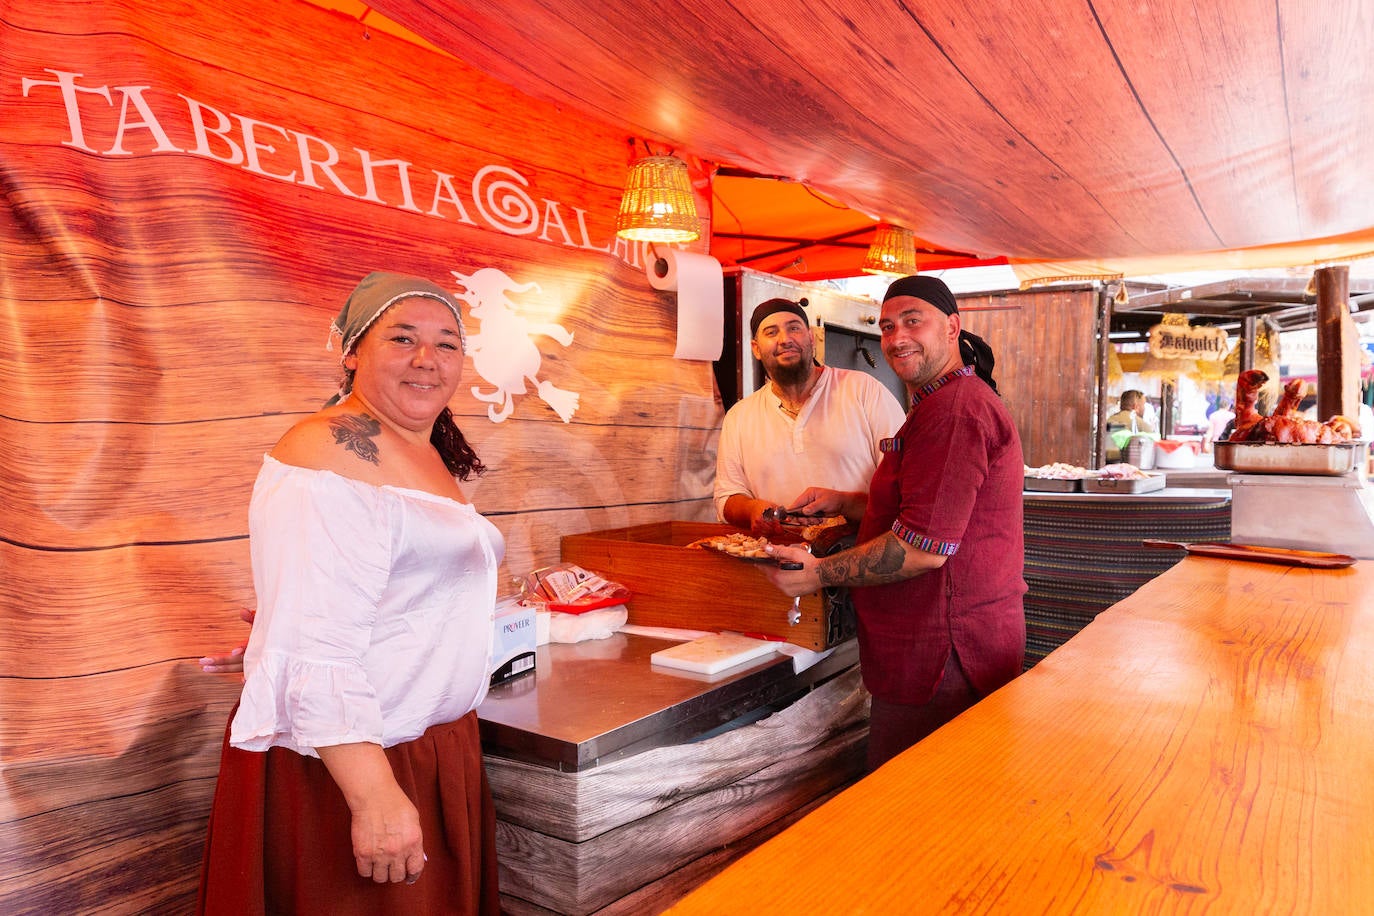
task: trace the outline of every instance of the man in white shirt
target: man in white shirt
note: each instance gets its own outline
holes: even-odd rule
[[[734,405],[726,414],[719,443],[714,497],[718,517],[733,525],[760,535],[778,534],[778,522],[762,517],[769,507],[788,507],[807,487],[816,486],[848,492],[866,492],[881,455],[879,442],[894,435],[906,414],[894,395],[879,380],[863,372],[817,365],[814,335],[801,304],[787,299],[771,299],[757,306],[751,318],[751,351],[764,367],[770,382]]]

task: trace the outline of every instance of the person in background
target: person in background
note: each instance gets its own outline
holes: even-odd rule
[[[1127,443],[1136,436],[1143,435],[1152,438],[1158,438],[1156,424],[1147,416],[1148,400],[1142,391],[1131,389],[1123,392],[1120,398],[1119,410],[1107,418],[1105,426],[1108,444],[1106,456],[1110,462],[1124,460]]]
[[[1124,429],[1131,432],[1156,433],[1157,429],[1154,423],[1147,415],[1148,400],[1142,391],[1132,389],[1122,393],[1119,404],[1119,410],[1106,419],[1107,430]]]
[[[1211,452],[1213,448],[1213,443],[1227,437],[1235,416],[1231,400],[1227,398],[1223,398],[1218,401],[1217,407],[1208,416],[1208,424],[1207,433],[1204,438],[1203,447],[1205,452]]]
[[[725,416],[719,441],[714,499],[719,519],[757,535],[777,535],[781,529],[777,520],[764,517],[764,509],[788,505],[810,485],[855,492],[865,492],[880,457],[878,443],[900,427],[905,413],[895,397],[879,380],[863,372],[822,366],[815,361],[815,337],[801,303],[777,297],[757,305],[750,318],[751,350],[768,375],[768,383],[731,407]]]
[[[1309,387],[1308,393],[1304,395],[1298,405],[1297,410],[1298,415],[1306,419],[1317,419],[1317,396],[1314,390]]]
[[[451,296],[425,279],[373,272],[353,291],[333,324],[342,341],[343,386],[326,408],[294,425],[263,460],[249,509],[250,550],[258,609],[244,658],[245,684],[227,731],[205,848],[197,912],[215,914],[280,912],[332,914],[434,913],[497,914],[495,816],[482,764],[475,709],[487,691],[501,535],[465,498],[459,484],[484,469],[446,407],[461,380],[465,342],[459,306]]]
[[[883,353],[912,396],[912,410],[895,436],[883,443],[883,457],[866,496],[816,488],[803,493],[795,508],[861,519],[856,547],[820,559],[789,546],[769,548],[778,559],[803,564],[798,572],[762,566],[766,575],[788,596],[804,595],[822,586],[849,586],[856,609],[862,678],[872,696],[867,765],[874,769],[1020,674],[1025,648],[1023,557],[1023,455],[1016,427],[995,389],[992,351],[982,339],[962,329],[956,301],[946,285],[935,277],[915,276],[894,281],[886,290],[880,321]]]

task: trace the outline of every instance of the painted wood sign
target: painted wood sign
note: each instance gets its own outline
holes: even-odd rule
[[[0,152],[5,186],[0,221],[0,453],[0,591],[0,850],[0,912],[182,912],[190,906],[223,728],[239,688],[236,678],[203,674],[195,659],[246,639],[238,610],[253,603],[246,536],[248,494],[262,456],[294,421],[318,408],[340,383],[339,352],[325,350],[330,320],[356,281],[375,268],[422,275],[459,297],[473,345],[453,412],[489,470],[466,493],[506,536],[505,581],[557,560],[560,535],[671,519],[708,519],[720,410],[708,362],[673,359],[676,298],[646,283],[644,247],[614,238],[614,215],[628,159],[625,135],[516,93],[462,65],[305,4],[56,3],[10,7],[0,25]]]

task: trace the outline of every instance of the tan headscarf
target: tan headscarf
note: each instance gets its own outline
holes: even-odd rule
[[[430,298],[440,302],[451,310],[458,325],[462,351],[466,354],[466,336],[459,305],[455,298],[436,284],[422,278],[395,273],[378,271],[371,273],[363,279],[350,295],[331,325],[330,345],[337,334],[341,341],[341,361],[351,353],[360,339],[377,319],[390,307],[402,299],[414,297]],[[352,392],[353,372],[347,372],[339,390],[325,405],[330,406],[343,400]]]

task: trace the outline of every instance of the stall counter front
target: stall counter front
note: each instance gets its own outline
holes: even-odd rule
[[[796,913],[1264,913],[1315,914],[1369,912],[1374,889],[1374,622],[1374,561],[1326,571],[1191,556],[1102,615],[1044,661],[939,731],[744,857],[678,903],[673,914]]]
[[[1142,493],[1024,492],[1025,578],[1029,590],[1024,598],[1027,632],[1026,668],[1031,667],[1081,629],[1099,613],[1129,595],[1182,559],[1183,552],[1141,548],[1146,538],[1180,542],[1231,540],[1231,490],[1170,488]]]
[[[538,647],[534,672],[494,687],[478,710],[486,769],[498,815],[497,840],[503,911],[511,916],[645,912],[651,901],[673,898],[862,774],[868,698],[859,679],[857,645],[849,639],[799,673],[790,657],[778,653],[709,675],[653,666],[650,655],[675,643],[639,634],[615,633],[608,638]]]

